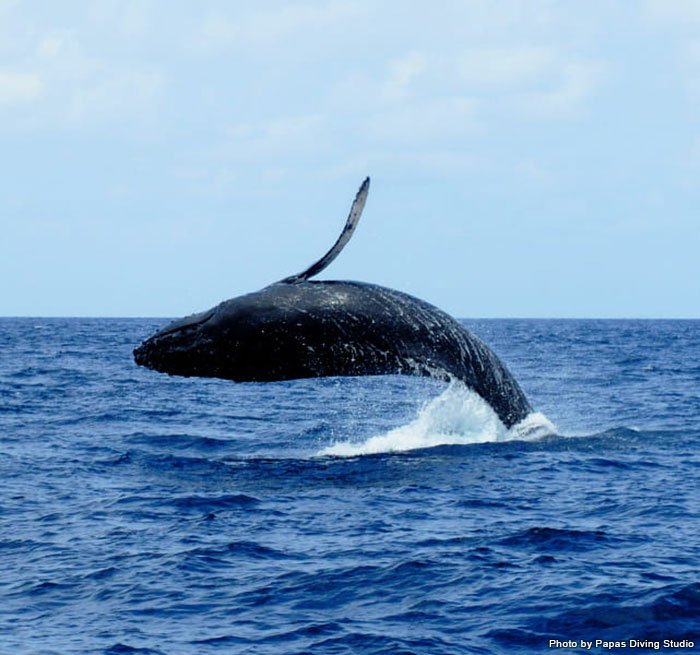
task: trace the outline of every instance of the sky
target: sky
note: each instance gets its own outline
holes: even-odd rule
[[[355,193],[366,174],[373,179],[365,212],[350,244],[319,279],[351,279],[381,284],[413,294],[461,318],[503,317],[700,318],[700,3],[695,0],[478,0],[418,2],[393,0],[261,0],[253,2],[162,0],[0,0],[0,316],[180,316],[205,309],[227,298],[254,291],[307,267],[327,250],[341,231]]]

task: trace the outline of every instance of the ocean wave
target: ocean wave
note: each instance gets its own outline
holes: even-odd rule
[[[120,496],[113,501],[112,505],[135,505],[141,508],[167,507],[179,510],[194,510],[200,512],[210,512],[244,508],[248,508],[256,505],[260,502],[258,498],[244,494],[215,495],[211,496],[189,495],[172,497],[168,496],[153,496],[137,494]]]
[[[603,544],[610,544],[615,540],[602,530],[589,530],[561,529],[549,527],[533,527],[503,539],[499,543],[506,546],[514,546],[519,548],[532,547],[538,550],[569,551],[581,551],[599,547]]]
[[[529,622],[529,630],[518,634],[513,631],[501,631],[490,635],[502,643],[513,645],[529,645],[534,635],[539,636],[540,644],[545,643],[547,637],[574,639],[597,637],[612,640],[616,639],[626,641],[632,638],[640,640],[660,640],[672,638],[676,641],[688,640],[697,641],[698,619],[700,612],[700,583],[682,584],[677,583],[644,592],[635,599],[627,599],[611,594],[599,594],[587,602],[587,607],[567,610],[550,616],[544,608],[538,617]]]
[[[164,651],[155,649],[135,647],[129,645],[121,642],[117,642],[103,651],[105,655],[167,655]]]
[[[157,433],[135,432],[124,437],[124,441],[129,443],[167,449],[210,451],[215,451],[230,448],[232,443],[231,439],[222,438],[183,433],[175,433],[161,432]]]
[[[236,541],[227,543],[222,545],[209,547],[200,547],[188,550],[183,553],[185,557],[204,558],[214,558],[227,557],[233,560],[239,557],[244,557],[249,559],[272,560],[276,561],[290,559],[306,559],[306,555],[298,554],[293,554],[253,542],[247,541]]]

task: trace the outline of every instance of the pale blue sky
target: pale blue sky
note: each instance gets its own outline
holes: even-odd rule
[[[346,251],[319,277],[375,282],[412,293],[460,317],[700,317],[700,2],[693,0],[604,1],[486,0],[456,2],[356,1],[257,2],[136,0],[32,1],[0,0],[0,315],[177,316],[193,312],[300,271],[325,252],[340,231],[360,181],[371,174],[372,186],[363,218]]]

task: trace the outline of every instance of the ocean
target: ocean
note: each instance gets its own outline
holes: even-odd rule
[[[130,351],[166,319],[2,318],[0,330],[0,653],[13,654],[357,654],[429,655],[614,652],[692,652],[700,649],[700,320],[468,320],[464,324],[488,343],[515,375],[538,413],[538,429],[525,435],[507,432],[482,400],[459,385],[402,376],[315,379],[262,384],[170,377],[135,366]]]

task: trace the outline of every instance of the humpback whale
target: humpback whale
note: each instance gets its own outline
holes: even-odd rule
[[[239,382],[265,382],[314,377],[401,374],[429,376],[446,380],[459,380],[480,395],[493,409],[508,429],[522,420],[532,411],[524,392],[502,362],[482,341],[449,315],[431,304],[402,292],[374,284],[352,281],[322,281],[310,280],[334,260],[350,239],[357,225],[367,198],[370,181],[366,178],[356,195],[344,228],[336,242],[324,256],[301,273],[289,276],[258,291],[227,300],[208,310],[172,322],[148,338],[133,351],[136,364],[173,375],[223,378]]]

